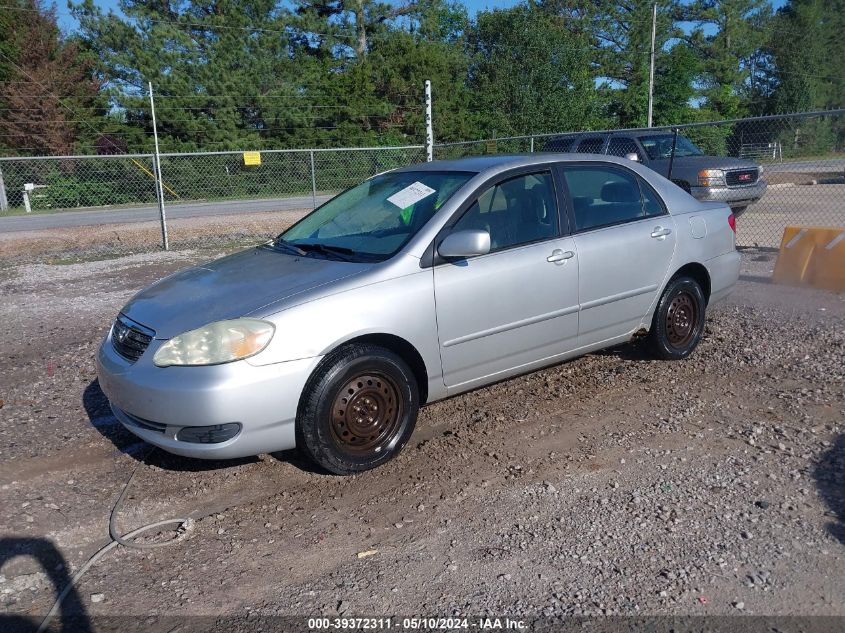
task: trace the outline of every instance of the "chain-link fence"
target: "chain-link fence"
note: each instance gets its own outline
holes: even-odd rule
[[[777,247],[786,225],[845,227],[845,110],[652,128],[535,135],[435,145],[435,160],[483,154],[516,154],[546,151],[611,154],[635,159],[668,177],[700,199],[725,201],[736,210],[739,246]],[[173,244],[241,244],[269,237],[329,197],[373,174],[425,160],[425,147],[419,145],[398,147],[298,150],[266,150],[259,153],[229,152],[170,153],[160,155],[162,188],[169,235]],[[6,244],[14,232],[51,228],[63,231],[61,246],[98,246],[100,250],[152,249],[161,244],[154,155],[148,154],[103,156],[0,158],[0,203],[5,192],[6,209],[0,215],[0,230]]]
[[[269,150],[256,153],[227,152],[169,153],[160,155],[161,180],[169,239],[173,245],[234,245],[267,239],[330,197],[376,173],[426,160],[424,146],[397,147],[299,150]],[[0,172],[6,199],[6,210],[0,214],[0,230],[8,239],[12,234],[53,228],[62,231],[64,238],[53,242],[63,249],[97,247],[93,250],[138,250],[159,247],[163,240],[158,223],[160,217],[153,154],[138,155],[0,158]]]
[[[635,159],[674,181],[699,199],[728,202],[737,216],[737,241],[739,246],[778,247],[784,228],[788,225],[845,227],[845,110],[840,110],[652,128],[596,131],[501,138],[436,145],[434,158],[451,159],[483,154],[521,153],[546,151],[608,154]]]

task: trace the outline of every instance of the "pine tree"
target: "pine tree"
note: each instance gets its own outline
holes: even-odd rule
[[[91,143],[97,132],[85,123],[95,120],[101,112],[102,100],[98,98],[100,83],[94,75],[93,63],[77,42],[63,39],[59,31],[54,10],[35,0],[24,0],[14,5],[18,10],[7,9],[0,13],[0,136],[0,146],[18,153],[66,155],[87,149],[78,147],[79,138]]]

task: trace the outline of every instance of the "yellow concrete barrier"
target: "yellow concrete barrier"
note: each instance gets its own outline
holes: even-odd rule
[[[773,282],[796,285],[806,285],[836,291],[845,291],[845,228],[799,227],[790,226],[785,229],[773,275]]]

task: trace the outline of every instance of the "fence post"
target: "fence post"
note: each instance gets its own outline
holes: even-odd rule
[[[313,148],[310,152],[311,178],[312,186],[312,209],[316,209],[316,181],[315,160],[315,156]]]
[[[673,132],[673,137],[670,158],[668,168],[667,179],[671,180],[676,149],[677,139],[680,130],[676,127]]]
[[[3,174],[2,170],[2,166],[0,166],[0,212],[4,212],[8,211],[8,202]]]
[[[530,153],[534,153],[534,138],[532,135],[530,138]]]
[[[425,141],[427,162],[433,162],[433,147],[434,143],[432,113],[432,105],[431,84],[430,80],[425,80],[425,111],[426,133]]]
[[[163,246],[164,250],[169,250],[169,243],[166,220],[160,160],[158,139],[152,86],[151,82],[148,82],[149,94],[150,98],[152,123],[154,135],[154,145],[155,149],[154,160],[156,186],[156,190],[159,207]]]

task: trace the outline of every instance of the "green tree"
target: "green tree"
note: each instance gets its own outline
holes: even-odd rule
[[[469,84],[473,92],[472,105],[480,127],[487,134],[510,135],[583,129],[589,129],[603,123],[600,100],[595,87],[587,32],[569,30],[566,19],[542,10],[533,4],[523,4],[513,8],[479,13],[468,37],[470,54]]]
[[[653,124],[657,126],[691,122],[698,119],[698,111],[690,104],[696,93],[694,82],[700,71],[701,65],[700,61],[688,46],[682,42],[673,44],[668,50],[663,50],[656,56],[655,73]]]
[[[89,124],[103,114],[103,102],[98,96],[100,84],[94,75],[93,62],[76,41],[63,38],[56,23],[55,9],[35,0],[20,0],[0,13],[0,119],[0,146],[18,153],[47,154],[70,154],[84,149],[80,144],[93,142],[97,131]]]
[[[688,5],[679,6],[677,16],[681,19],[695,23],[696,27],[686,39],[698,57],[702,60],[699,87],[704,100],[701,106],[717,117],[734,118],[748,113],[754,93],[754,74],[758,57],[767,40],[772,11],[768,0],[695,0]]]
[[[407,29],[395,29],[373,43],[368,61],[376,92],[384,100],[391,112],[384,122],[392,128],[388,138],[397,142],[422,142],[424,127],[423,87],[426,80],[431,80],[433,95],[433,115],[437,142],[471,139],[479,134],[477,119],[470,109],[471,94],[466,81],[469,63],[465,48],[465,34],[469,24],[469,19],[463,6],[438,0],[427,0],[416,4],[403,16],[411,21]]]
[[[840,107],[845,103],[845,82],[842,77],[845,66],[845,0],[792,0],[778,11],[773,22],[769,44],[773,63],[773,76],[775,81],[774,96],[771,104],[773,112],[792,112]]]
[[[81,25],[83,39],[101,61],[101,73],[110,90],[110,95],[130,128],[139,128],[149,140],[151,120],[147,96],[147,81],[154,85],[158,126],[164,149],[233,149],[261,145],[268,139],[283,139],[299,128],[319,126],[319,115],[306,105],[314,89],[302,80],[308,78],[308,65],[304,63],[297,68],[290,56],[290,39],[286,31],[289,15],[277,9],[274,0],[219,0],[215,2],[162,3],[151,0],[122,0],[121,9],[127,18],[104,13],[89,0],[71,6]]]
[[[601,0],[593,4],[592,26],[597,40],[596,57],[599,75],[610,82],[606,85],[610,111],[622,127],[646,126],[647,122],[648,90],[649,85],[653,0],[629,0],[617,1]],[[663,72],[656,74],[656,82],[662,82],[662,88],[671,90],[676,97],[676,88],[684,88],[681,84],[690,84],[692,77],[679,75],[687,66],[674,67],[673,61],[688,61],[678,54],[672,55],[665,51],[671,39],[679,35],[672,19],[674,0],[661,0],[656,3],[658,8],[655,34],[656,68]],[[672,75],[673,82],[661,81],[664,77]],[[665,99],[660,99],[660,107],[669,105]],[[655,95],[660,95],[661,91],[656,88]],[[656,102],[654,110],[660,112]]]

